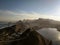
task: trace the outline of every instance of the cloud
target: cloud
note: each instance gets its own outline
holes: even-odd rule
[[[0,21],[12,21],[16,20],[14,21],[18,20],[22,19],[20,20],[30,18],[32,17],[28,15],[32,15],[31,14],[24,12],[20,12],[20,13],[12,11],[4,10],[0,10]]]
[[[0,10],[0,21],[14,21],[26,19],[36,19],[40,18],[51,19],[59,20],[60,18],[60,17],[55,15],[55,16],[51,14],[42,14],[34,12],[29,12],[23,11],[17,12],[6,10]]]

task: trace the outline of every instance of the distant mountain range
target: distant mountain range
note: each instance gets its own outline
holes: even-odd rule
[[[39,18],[40,19],[32,20],[25,20],[24,22],[25,24],[31,26],[29,27],[41,28],[49,28],[47,27],[53,28],[57,28],[60,32],[60,21],[57,21],[49,19],[45,19]]]
[[[6,25],[10,26],[8,25],[18,24],[17,28],[18,26],[20,29],[21,26],[22,29],[22,26],[19,25],[23,25],[23,27],[27,28],[32,28],[36,30],[40,29],[41,28],[49,28],[47,27],[53,28],[57,28],[60,32],[60,21],[57,21],[49,19],[45,19],[39,18],[40,19],[30,20],[25,20],[21,21],[21,20],[15,23],[7,22],[9,23],[4,22],[0,22],[0,26],[3,25],[1,26]],[[24,25],[25,25],[25,26],[24,27]],[[19,27],[19,26],[20,26],[20,27]]]

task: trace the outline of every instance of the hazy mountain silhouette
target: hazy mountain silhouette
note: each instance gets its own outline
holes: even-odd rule
[[[38,29],[48,27],[53,28],[57,28],[59,32],[60,30],[60,21],[57,21],[49,19],[45,19],[39,18],[40,19],[32,20],[27,20],[23,21],[27,24],[25,25],[29,25],[31,27]]]

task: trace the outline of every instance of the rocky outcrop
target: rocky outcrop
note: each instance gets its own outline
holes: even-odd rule
[[[18,25],[14,25],[10,27],[7,27],[0,30],[0,31],[3,30],[2,33],[0,33],[1,35],[0,35],[0,45],[52,45],[52,41],[49,41],[48,39],[44,38],[42,35],[36,32],[36,31],[30,28],[26,29],[23,28],[22,26],[21,28],[23,28],[23,29],[21,29],[21,30],[23,30],[23,31],[19,32],[18,31],[16,32],[16,28],[17,28],[21,26],[19,25],[20,23]],[[18,29],[20,31],[20,28]],[[4,31],[5,33],[3,34]],[[22,34],[20,34],[22,32]],[[18,27],[15,26],[18,26]],[[18,25],[19,25],[19,26]],[[24,30],[23,29],[24,29]],[[2,40],[1,40],[2,39]]]
[[[26,26],[22,21],[18,21],[16,24],[15,32],[16,30],[16,32],[20,32],[24,31],[27,27]]]
[[[27,34],[27,39],[26,37],[25,41],[22,42],[23,45],[52,45],[52,41],[50,41],[42,36],[42,35],[33,30],[32,32],[30,29],[27,29],[22,35],[23,37],[26,36],[26,32]]]

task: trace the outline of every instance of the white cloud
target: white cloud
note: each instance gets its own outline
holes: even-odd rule
[[[3,21],[1,20],[6,21],[15,21],[25,19],[31,19],[44,18],[52,19],[59,20],[60,22],[60,17],[55,15],[54,17],[54,15],[46,14],[42,14],[34,12],[29,13],[25,11],[23,11],[21,12],[20,10],[20,13],[12,11],[5,10],[4,12],[4,10],[0,10],[0,21]]]

